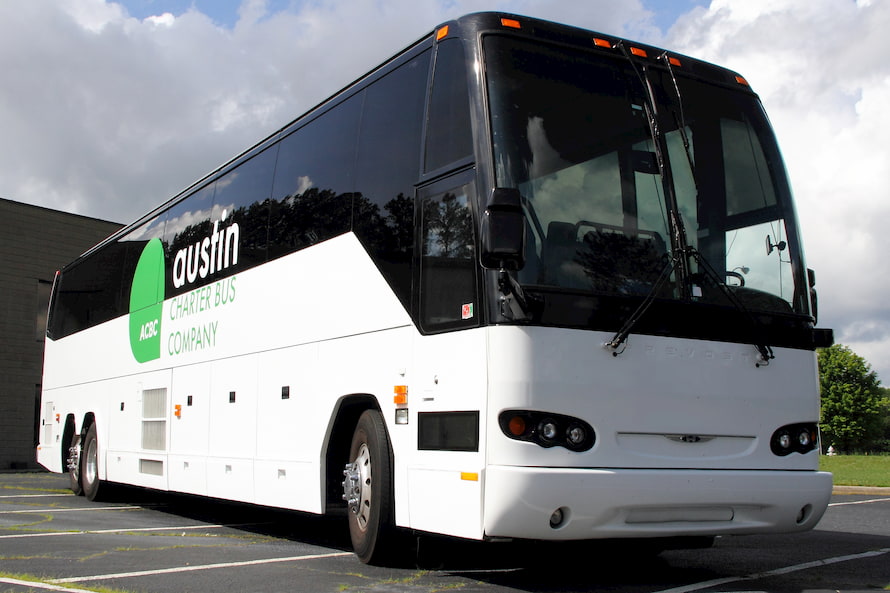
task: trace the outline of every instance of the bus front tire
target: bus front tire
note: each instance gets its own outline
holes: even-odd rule
[[[394,536],[392,481],[392,457],[383,417],[378,410],[366,410],[360,417],[354,432],[350,449],[349,460],[345,473],[344,490],[348,506],[347,512],[350,535],[354,551],[359,560],[367,564],[379,564],[385,561],[388,553],[393,553],[392,545]]]
[[[84,494],[88,500],[95,501],[100,499],[100,493],[102,484],[99,478],[98,465],[98,442],[95,424],[91,425],[83,442],[80,455],[80,480]]]

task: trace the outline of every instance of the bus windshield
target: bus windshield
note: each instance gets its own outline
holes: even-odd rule
[[[751,311],[808,314],[809,308],[790,193],[779,153],[758,99],[745,85],[710,84],[684,74],[680,63],[669,70],[662,62],[636,63],[616,52],[609,54],[556,47],[504,36],[489,36],[484,42],[497,186],[518,188],[523,197],[527,221],[526,264],[517,277],[522,285],[544,291],[577,291],[618,296],[645,296],[651,294],[662,274],[668,275],[655,297],[726,305],[728,292]],[[687,263],[685,277],[670,262],[674,253],[696,254]]]

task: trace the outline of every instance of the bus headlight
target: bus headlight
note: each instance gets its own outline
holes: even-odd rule
[[[568,427],[566,434],[566,439],[573,449],[583,445],[587,439],[587,432],[584,427],[577,423],[573,423]]]
[[[524,410],[506,410],[499,415],[499,424],[503,433],[511,439],[532,442],[542,447],[548,448],[556,446],[560,446],[575,452],[582,452],[591,449],[595,443],[595,433],[591,425],[583,420],[569,416],[544,412]]]
[[[554,420],[548,418],[540,423],[538,429],[542,438],[548,441],[552,441],[556,439],[558,434],[558,429]]]
[[[800,424],[787,425],[780,428],[773,433],[770,443],[770,447],[773,453],[778,456],[784,456],[795,453],[805,454],[815,449],[818,445],[818,430],[816,424],[812,423],[804,423]]]

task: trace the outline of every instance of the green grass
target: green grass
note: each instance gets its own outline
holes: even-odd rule
[[[821,456],[820,461],[820,469],[834,474],[834,485],[885,487],[890,487],[890,456],[873,455],[839,455],[837,456]]]
[[[85,586],[60,584],[55,586],[60,586],[73,591],[74,590],[87,592],[104,593],[129,593],[125,590],[115,589],[99,586]],[[13,579],[17,581],[32,582],[36,584],[49,584],[46,579],[32,575],[26,574],[19,574],[4,572],[0,571],[0,579]],[[9,584],[1,582],[0,584]]]

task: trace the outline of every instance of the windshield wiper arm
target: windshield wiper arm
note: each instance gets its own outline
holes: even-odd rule
[[[674,115],[683,144],[686,157],[696,189],[698,191],[697,175],[696,177],[695,166],[690,143],[686,129],[686,122],[682,95],[667,52],[663,52],[659,58],[664,61],[672,82],[675,95],[677,99],[678,109],[679,113],[675,112]]]
[[[752,342],[759,354],[759,360],[754,364],[758,367],[768,366],[771,360],[775,358],[772,348],[763,337],[763,326],[744,304],[721,279],[718,273],[704,258],[698,250],[691,246],[686,249],[688,256],[695,260],[699,266],[721,291],[727,299],[745,318],[754,329],[756,335]],[[633,328],[648,310],[655,300],[661,288],[677,267],[677,263],[680,258],[686,259],[686,254],[679,257],[675,254],[668,263],[643,301],[611,339],[603,346],[612,349],[612,355],[616,357],[625,350],[618,350],[626,341]]]
[[[754,330],[755,334],[752,342],[761,357],[755,366],[768,366],[771,360],[775,358],[773,351],[767,340],[763,339],[764,330],[763,325],[751,312],[731,289],[726,285],[725,281],[696,248],[690,248],[690,254],[698,264],[700,270],[704,270],[706,276],[710,277],[713,282],[721,291],[727,299],[745,318]]]
[[[671,233],[672,269],[678,270],[677,281],[680,294],[684,300],[691,297],[688,279],[690,275],[687,254],[687,236],[680,212],[672,174],[664,153],[666,145],[663,135],[659,127],[656,97],[649,78],[647,66],[643,66],[641,72],[623,41],[618,41],[614,47],[620,50],[632,67],[643,88],[644,106],[658,168],[666,198],[666,204],[669,219],[668,223]]]
[[[611,339],[602,346],[612,349],[612,354],[615,358],[625,350],[618,350],[626,341],[633,328],[644,315],[655,300],[663,285],[667,282],[677,265],[677,256],[671,258],[644,299],[634,312],[631,314],[622,326]]]

